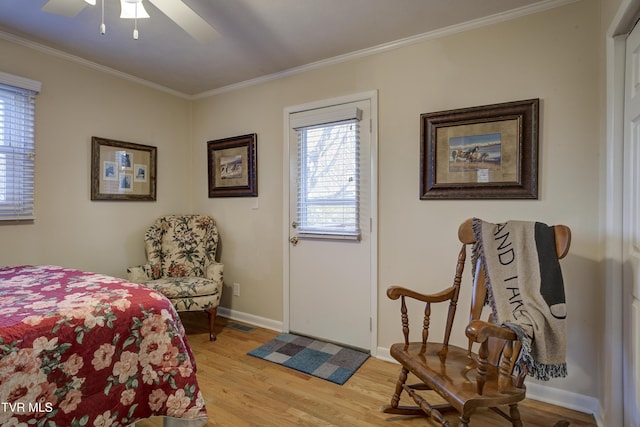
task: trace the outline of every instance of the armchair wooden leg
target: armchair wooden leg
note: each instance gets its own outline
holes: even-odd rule
[[[210,308],[206,309],[206,311],[208,315],[209,321],[209,325],[210,341],[215,341],[216,339],[216,335],[214,331],[214,326],[217,313],[217,307],[213,307],[215,308]]]

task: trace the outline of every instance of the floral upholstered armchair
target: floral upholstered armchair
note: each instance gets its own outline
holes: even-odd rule
[[[210,339],[215,341],[214,325],[223,285],[223,264],[215,261],[219,236],[213,219],[209,216],[195,215],[168,215],[160,218],[148,229],[144,236],[147,264],[127,268],[128,279],[133,282],[141,283],[165,295],[173,304],[177,311],[204,311],[208,314]]]

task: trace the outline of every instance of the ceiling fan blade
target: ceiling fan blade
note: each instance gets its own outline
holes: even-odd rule
[[[49,0],[41,9],[44,11],[51,13],[65,16],[72,17],[76,16],[87,4],[84,0]]]
[[[203,43],[207,43],[221,36],[215,29],[196,13],[180,0],[148,0],[195,39]]]

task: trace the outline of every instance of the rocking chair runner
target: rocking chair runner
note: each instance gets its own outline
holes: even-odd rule
[[[514,373],[514,366],[520,352],[520,343],[513,330],[493,323],[479,320],[486,298],[486,288],[483,263],[479,261],[474,279],[469,322],[465,332],[470,341],[466,350],[449,344],[466,257],[466,246],[475,242],[471,218],[459,227],[458,236],[463,244],[458,256],[455,278],[452,286],[436,294],[427,295],[397,286],[388,287],[387,294],[390,299],[401,299],[402,326],[405,342],[392,345],[390,353],[402,366],[390,405],[382,407],[382,411],[390,414],[430,416],[443,426],[451,426],[441,413],[453,410],[459,412],[459,427],[468,427],[473,411],[482,407],[490,408],[512,422],[512,427],[523,427],[517,403],[525,399],[526,389],[524,383],[526,372]],[[427,342],[429,331],[431,304],[449,301],[449,306],[443,343]],[[409,322],[405,298],[415,299],[425,303],[421,342],[409,342]],[[569,227],[557,224],[554,228],[556,254],[560,260],[569,250],[571,235]],[[429,403],[419,394],[419,390],[434,390],[448,403],[435,405]],[[399,406],[402,391],[408,392],[418,406]],[[422,382],[417,384],[406,384],[409,372],[413,374]],[[498,407],[509,405],[509,415]],[[480,345],[477,354],[472,351],[475,342]],[[561,421],[555,427],[567,426],[569,422]]]

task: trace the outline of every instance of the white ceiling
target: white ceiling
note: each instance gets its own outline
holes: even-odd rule
[[[97,6],[86,6],[76,16],[67,17],[40,10],[47,0],[0,0],[0,38],[23,42],[35,42],[36,47],[44,46],[154,84],[186,96],[201,94],[271,75],[337,60],[354,53],[365,54],[406,43],[465,24],[470,27],[476,24],[527,14],[564,4],[569,0],[182,0],[221,34],[219,38],[204,44],[195,40],[147,0],[143,2],[151,18],[138,21],[139,40],[132,39],[133,21],[119,18],[121,4],[116,0],[105,0],[106,35],[99,34],[101,0]],[[3,64],[9,58],[0,58],[0,70]]]

